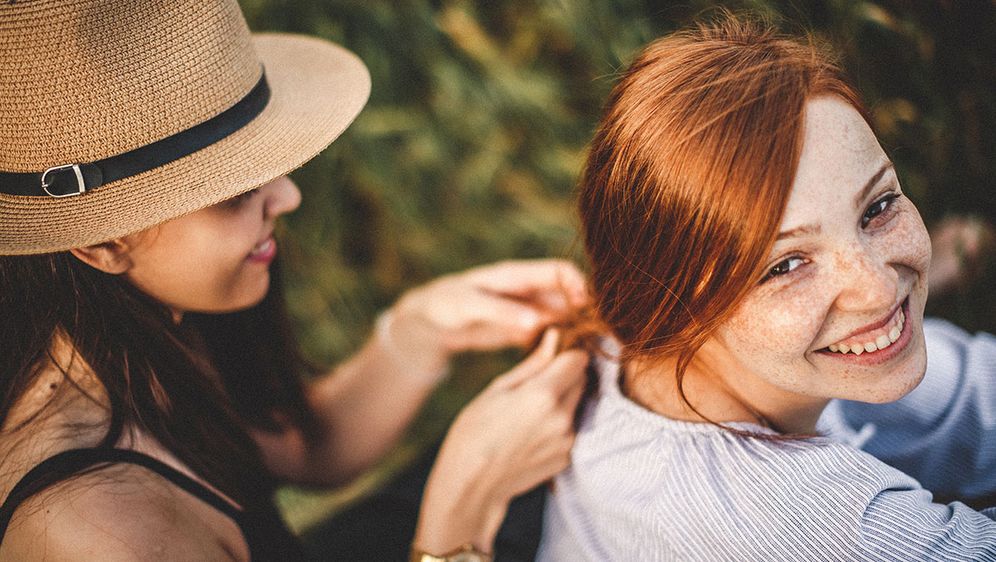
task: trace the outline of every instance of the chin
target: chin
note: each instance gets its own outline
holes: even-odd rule
[[[228,312],[235,312],[251,308],[261,303],[269,292],[271,276],[268,270],[252,280],[251,285],[245,287],[235,295],[233,305]]]
[[[226,310],[221,312],[237,312],[252,308],[260,304],[266,296],[268,292],[269,285],[267,284],[262,290],[249,296],[244,299],[241,299]]]
[[[185,307],[185,311],[207,314],[224,314],[238,312],[252,308],[258,305],[263,301],[267,294],[269,289],[269,279],[268,276],[266,282],[258,285],[250,290],[244,290],[235,295],[209,303],[199,303],[199,306],[191,306]]]
[[[913,335],[910,352],[902,363],[894,367],[882,380],[882,384],[866,389],[857,396],[849,399],[868,403],[887,403],[896,401],[904,397],[917,387],[923,379],[926,372],[926,354],[925,341],[921,324]]]

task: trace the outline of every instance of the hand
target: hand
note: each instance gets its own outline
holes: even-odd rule
[[[497,378],[459,414],[445,439],[426,487],[415,542],[418,547],[428,552],[445,552],[470,542],[484,552],[490,552],[494,538],[512,498],[547,480],[568,466],[570,449],[574,441],[573,420],[576,407],[584,389],[587,355],[579,351],[568,351],[557,354],[558,336],[555,330],[549,330],[536,350],[516,368]]]
[[[996,244],[996,229],[984,220],[976,217],[953,216],[945,218],[931,229],[932,256],[929,274],[930,295],[934,297],[949,292],[953,289],[963,289],[973,283],[985,267],[992,251]]]
[[[412,371],[430,373],[443,372],[453,353],[471,350],[492,350],[505,347],[524,346],[534,342],[542,329],[565,318],[574,310],[588,302],[584,277],[572,263],[561,260],[535,260],[502,262],[443,277],[406,293],[381,321],[377,332],[386,342],[384,346],[403,358]]]

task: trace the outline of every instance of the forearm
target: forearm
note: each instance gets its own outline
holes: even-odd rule
[[[308,443],[306,479],[319,484],[339,484],[354,478],[374,464],[396,444],[438,382],[443,366],[430,366],[402,354],[384,339],[384,333],[378,330],[355,356],[312,384],[308,390],[308,400],[319,421],[319,431],[316,439]]]
[[[469,543],[480,552],[493,552],[493,543],[508,508],[510,498],[494,495],[492,483],[487,481],[487,470],[483,467],[475,467],[462,463],[458,471],[452,470],[452,463],[446,463],[444,450],[429,479],[423,496],[414,543],[419,549],[436,554],[447,552]]]
[[[438,555],[471,544],[480,552],[491,552],[494,540],[512,498],[536,486],[567,467],[573,437],[574,413],[584,387],[584,369],[588,359],[584,352],[570,351],[557,355],[558,337],[555,331],[549,331],[535,352],[513,370],[497,378],[476,398],[462,410],[447,434],[425,488],[414,544],[417,550]]]
[[[528,345],[546,325],[560,321],[585,299],[584,278],[569,263],[553,260],[530,262],[507,262],[450,275],[407,292],[378,323],[373,336],[355,356],[329,374],[314,382],[307,390],[308,403],[318,421],[316,431],[308,433],[289,426],[280,432],[253,432],[271,472],[282,478],[300,483],[337,484],[353,478],[376,462],[397,442],[437,383],[443,378],[451,355],[468,350],[489,350]]]

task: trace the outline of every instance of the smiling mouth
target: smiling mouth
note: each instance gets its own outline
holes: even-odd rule
[[[873,354],[887,350],[903,337],[906,327],[909,297],[908,296],[893,314],[882,326],[854,336],[850,336],[819,351],[831,354],[838,354],[848,356],[859,356],[866,353]]]
[[[258,256],[269,252],[272,247],[274,243],[273,238],[269,238],[264,241],[256,245],[252,250],[250,254],[252,256]]]
[[[253,247],[247,259],[254,262],[269,262],[275,256],[276,250],[276,245],[272,236],[267,238],[267,239]]]

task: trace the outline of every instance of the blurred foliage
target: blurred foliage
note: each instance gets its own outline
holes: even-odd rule
[[[240,0],[252,28],[306,33],[330,39],[355,51],[367,64],[374,80],[371,101],[355,123],[330,149],[293,175],[304,192],[305,205],[288,221],[284,257],[289,267],[289,299],[309,356],[329,365],[358,347],[376,314],[406,288],[443,273],[509,257],[577,256],[572,190],[601,105],[619,73],[642,45],[716,6],[754,10],[779,18],[789,32],[811,31],[834,44],[869,105],[883,144],[896,162],[903,185],[929,225],[950,214],[973,214],[996,221],[996,198],[990,184],[996,162],[996,4],[985,0],[767,1],[710,2],[691,0],[675,4],[635,0],[434,0]],[[474,357],[432,401],[410,442],[416,443],[438,436],[461,403],[485,382],[478,373],[494,374],[508,364],[510,357]],[[972,329],[996,330],[996,260],[989,260],[975,283],[931,304],[929,311]]]

